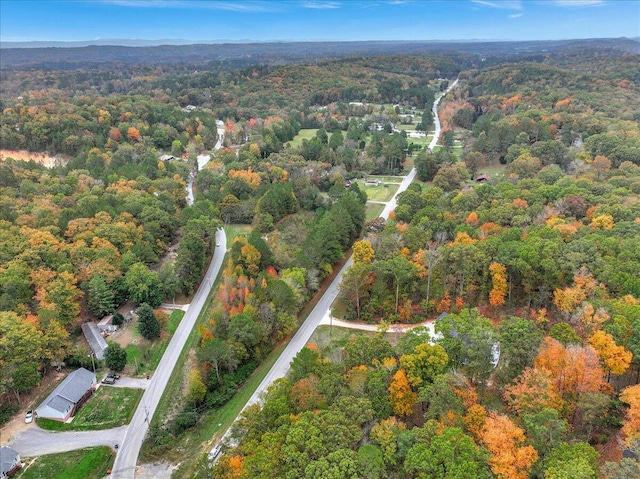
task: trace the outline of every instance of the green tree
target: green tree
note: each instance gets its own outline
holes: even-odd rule
[[[148,267],[142,263],[135,263],[129,269],[125,275],[124,280],[124,284],[131,300],[136,304],[147,303],[152,307],[156,307],[160,305],[162,300],[162,295],[160,282],[157,273],[150,271]]]
[[[545,468],[544,475],[545,479],[598,479],[598,460],[599,454],[593,447],[585,443],[578,443],[572,444],[562,443],[552,450],[549,456],[545,462]]]
[[[400,357],[400,366],[406,370],[409,381],[414,388],[419,388],[424,382],[433,382],[434,378],[443,373],[448,364],[449,360],[448,356],[444,348],[438,344],[434,345],[424,343],[417,346],[412,354],[406,354]]]
[[[167,299],[171,298],[175,303],[175,295],[181,290],[182,282],[176,273],[175,264],[173,261],[165,261],[162,265],[158,273],[158,278],[163,297]]]
[[[505,382],[510,382],[522,372],[525,368],[533,365],[533,361],[538,353],[539,347],[543,337],[543,333],[539,330],[534,322],[530,320],[517,317],[512,317],[502,322],[499,329],[501,355],[500,359],[502,366],[501,375]]]
[[[148,303],[142,303],[137,309],[139,333],[146,339],[151,340],[158,338],[160,335],[160,325],[153,309]]]
[[[115,371],[122,371],[125,367],[127,363],[127,355],[126,350],[121,347],[118,343],[111,342],[105,350],[104,355],[105,363],[108,368]]]
[[[403,466],[405,471],[417,479],[489,479],[493,477],[487,462],[488,454],[478,447],[469,436],[465,435],[460,428],[445,428],[441,434],[435,436],[428,445],[421,443],[415,444],[408,452]]]
[[[87,307],[87,311],[94,316],[100,318],[112,311],[115,305],[115,295],[113,290],[111,289],[102,276],[96,275],[91,278],[87,283],[85,289],[86,293],[85,296]]]
[[[382,451],[376,446],[372,444],[365,444],[359,448],[357,453],[358,467],[358,471],[361,476],[366,479],[382,479],[386,477],[386,470]]]

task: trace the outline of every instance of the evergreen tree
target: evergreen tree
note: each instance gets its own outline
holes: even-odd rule
[[[139,306],[137,311],[139,324],[138,325],[140,333],[144,338],[151,340],[158,338],[160,335],[160,325],[152,308],[149,304],[144,303]]]
[[[110,343],[108,347],[105,350],[104,357],[106,366],[110,369],[116,371],[122,371],[127,363],[127,355],[125,350],[117,343]]]

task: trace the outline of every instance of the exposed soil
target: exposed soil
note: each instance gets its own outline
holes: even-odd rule
[[[52,168],[59,165],[65,165],[68,160],[58,156],[50,156],[45,153],[35,153],[22,150],[16,150],[0,149],[0,160],[4,160],[8,158],[12,158],[16,160],[31,161],[31,160],[43,165],[48,168]]]
[[[38,406],[37,401],[44,399],[44,393],[53,388],[54,385],[59,383],[66,374],[66,372],[57,372],[54,370],[45,376],[38,387],[34,388],[28,395],[21,395],[20,409],[18,413],[4,425],[0,429],[0,444],[4,445],[10,441],[16,433],[20,432],[34,425],[36,423],[26,424],[24,421],[26,410],[33,409]]]
[[[141,464],[137,466],[135,475],[136,479],[171,479],[172,473],[178,467],[164,462],[159,463],[155,463]]]

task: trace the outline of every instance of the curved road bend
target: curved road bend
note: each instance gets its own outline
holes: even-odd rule
[[[313,332],[322,321],[329,323],[329,316],[328,312],[339,291],[339,287],[343,274],[352,263],[353,259],[349,258],[305,321],[298,330],[278,359],[246,404],[242,410],[255,403],[261,402],[261,395],[275,380],[285,376],[289,368],[290,363],[296,355],[307,343]],[[414,167],[409,174],[405,176],[393,198],[387,203],[380,216],[386,220],[395,208],[397,195],[406,190],[416,176],[416,171]],[[439,101],[452,89],[458,84],[457,78],[440,97],[436,99],[433,106],[435,127],[434,137],[429,145],[429,149],[433,149],[437,142],[440,133],[441,127],[437,112]],[[227,437],[228,431],[223,436]]]
[[[159,364],[146,389],[144,394],[120,444],[112,472],[112,477],[119,479],[133,479],[140,449],[145,438],[151,420],[181,352],[192,330],[214,282],[222,267],[226,245],[226,238],[223,230],[217,230],[215,237],[218,245],[205,276],[193,298],[187,311],[171,340]]]

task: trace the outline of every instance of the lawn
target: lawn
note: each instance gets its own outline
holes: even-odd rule
[[[78,412],[71,423],[65,423],[44,419],[37,419],[37,425],[44,429],[58,431],[78,431],[107,429],[121,426],[130,422],[144,391],[140,389],[120,388],[101,386]]]
[[[109,447],[95,447],[67,452],[40,456],[36,458],[17,475],[16,478],[23,479],[77,479],[98,478],[105,477],[108,473],[107,471],[112,468],[115,457],[115,453]]]
[[[360,190],[366,192],[368,200],[373,201],[381,201],[385,202],[390,200],[393,196],[397,190],[399,186],[398,184],[381,184],[377,186],[368,186],[362,181],[358,181],[358,186]]]
[[[127,354],[127,363],[134,374],[143,376],[152,372],[156,369],[164,353],[173,334],[177,328],[184,314],[182,310],[173,310],[169,316],[169,320],[167,326],[168,335],[164,333],[162,340],[152,342],[144,339],[139,335],[137,328],[135,328],[136,337],[137,341],[126,346],[125,350]]]
[[[306,139],[309,140],[316,136],[318,129],[301,129],[297,135],[296,135],[292,141],[288,142],[292,149],[300,146],[302,144],[302,140]]]
[[[225,226],[225,230],[227,241],[227,247],[230,248],[232,240],[239,235],[244,235],[248,236],[252,230],[252,226],[244,224],[230,224]]]
[[[373,175],[369,175],[368,178],[378,180],[383,182],[396,183],[401,183],[403,179],[403,177],[399,176],[391,176]]]
[[[367,203],[365,207],[365,220],[370,221],[376,218],[380,215],[384,208],[384,204],[374,203]]]

